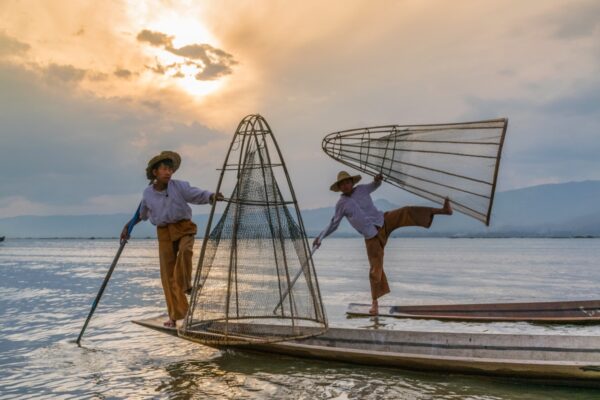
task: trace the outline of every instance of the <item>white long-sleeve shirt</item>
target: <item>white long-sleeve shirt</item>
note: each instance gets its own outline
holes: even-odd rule
[[[209,203],[212,192],[193,187],[188,182],[171,179],[168,184],[166,190],[162,191],[158,191],[154,189],[153,185],[148,186],[144,191],[140,211],[140,218],[143,220],[149,220],[154,225],[159,226],[163,226],[183,220],[189,220],[192,216],[192,211],[188,203],[197,204],[205,204]]]
[[[335,213],[328,226],[319,234],[319,241],[336,231],[343,217],[346,217],[352,226],[367,239],[369,239],[377,235],[379,227],[383,226],[384,221],[383,212],[379,211],[375,206],[370,195],[374,191],[381,186],[381,182],[374,181],[368,184],[359,185],[355,186],[351,194],[347,195],[342,194],[336,205]]]

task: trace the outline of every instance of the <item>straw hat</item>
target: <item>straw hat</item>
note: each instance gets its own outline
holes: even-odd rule
[[[351,176],[348,172],[344,171],[340,171],[337,176],[337,178],[336,182],[331,185],[330,188],[331,191],[338,192],[340,191],[338,184],[342,181],[347,179],[351,179],[353,180],[353,184],[355,184],[360,181],[362,177],[359,175]]]
[[[148,163],[146,170],[146,175],[149,180],[154,180],[155,178],[153,174],[153,167],[158,163],[165,160],[171,160],[173,164],[173,172],[177,171],[181,163],[181,158],[179,154],[175,152],[171,151],[163,151],[158,155],[154,156]]]

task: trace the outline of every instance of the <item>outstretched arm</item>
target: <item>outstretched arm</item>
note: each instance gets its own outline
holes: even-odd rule
[[[181,181],[181,192],[185,201],[189,203],[196,204],[205,204],[212,203],[215,194],[209,191],[205,190],[195,187],[191,186],[188,182]]]
[[[383,175],[380,173],[374,177],[374,179],[372,182],[365,185],[367,188],[369,193],[371,193],[373,192],[380,187],[383,179]]]
[[[124,226],[120,235],[120,239],[121,241],[128,240],[129,238],[129,233],[128,235],[129,230],[129,226],[133,221],[133,226],[134,226],[142,220],[138,217],[135,221],[129,220]]]
[[[336,206],[335,214],[334,215],[325,229],[314,239],[313,243],[313,247],[320,247],[322,239],[323,239],[332,233],[338,228],[341,221],[344,216],[343,210],[343,206],[338,203]]]
[[[144,200],[141,201],[139,208],[139,215],[137,212],[132,219],[127,222],[124,226],[120,235],[120,241],[122,242],[129,239],[129,231],[130,233],[129,227],[132,223],[132,228],[138,223],[143,220],[147,220],[149,216],[148,215],[148,209]]]

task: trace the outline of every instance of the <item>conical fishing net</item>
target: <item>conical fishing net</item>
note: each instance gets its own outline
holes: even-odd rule
[[[253,115],[242,120],[230,147],[222,172],[218,192],[229,174],[233,179],[233,189],[220,218],[211,231],[211,224],[216,211],[214,206],[207,229],[207,238],[203,243],[189,312],[180,334],[205,344],[222,345],[271,342],[320,334],[326,329],[326,321],[320,294],[306,236],[288,173],[270,128],[261,116]],[[278,168],[283,182],[277,181]]]
[[[451,124],[402,126],[396,125],[372,127],[335,132],[326,136],[322,144],[323,150],[334,159],[370,175],[382,174],[386,181],[416,195],[441,204],[445,198],[449,197],[455,210],[489,225],[501,152],[507,126],[508,119]]]

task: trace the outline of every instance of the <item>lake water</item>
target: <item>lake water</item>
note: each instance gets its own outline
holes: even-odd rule
[[[507,380],[435,373],[425,373],[230,351],[223,352],[162,334],[134,325],[130,321],[164,313],[164,301],[159,276],[157,245],[154,240],[132,240],[127,246],[79,348],[74,343],[106,272],[118,248],[117,240],[8,240],[0,245],[0,398],[196,398],[393,399],[600,399],[600,390],[552,387]],[[600,299],[600,239],[391,239],[386,249],[386,269],[393,293],[381,299],[383,304],[409,304]],[[453,323],[428,320],[401,320],[388,318],[346,319],[345,312],[348,303],[369,301],[368,267],[363,241],[359,239],[328,239],[314,257],[326,311],[331,326],[416,330],[600,335],[600,326],[547,326],[524,323]],[[199,254],[197,240],[195,256]]]

